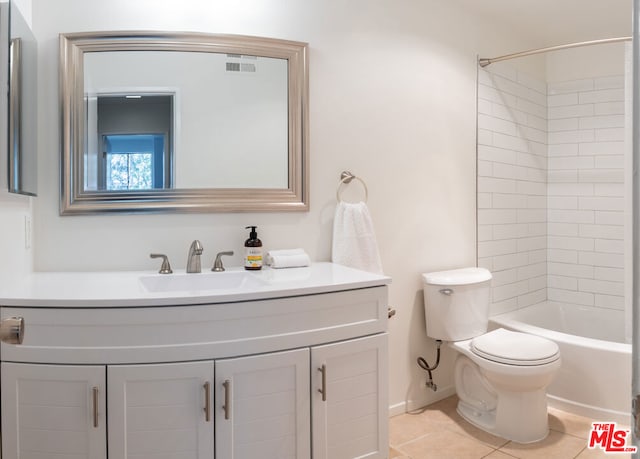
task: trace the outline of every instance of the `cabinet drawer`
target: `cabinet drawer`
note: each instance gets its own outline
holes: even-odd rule
[[[74,309],[54,308],[2,308],[2,316],[22,316],[25,320],[25,337],[22,346],[2,345],[1,349],[3,361],[53,363],[106,363],[168,362],[186,360],[200,360],[260,353],[319,344],[382,332],[387,330],[387,286],[369,288],[322,294],[244,302],[186,306]]]

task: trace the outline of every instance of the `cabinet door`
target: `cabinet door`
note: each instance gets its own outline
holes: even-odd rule
[[[212,459],[214,452],[214,442],[212,386],[214,373],[213,361],[154,365],[107,366],[109,425],[109,459]]]
[[[301,349],[292,351],[216,361],[216,459],[304,459],[310,456],[309,349]]]
[[[2,457],[7,458],[33,459],[66,458],[106,459],[105,371],[105,366],[80,366],[19,364],[2,362],[0,371],[2,390],[1,398],[2,408]]]
[[[322,459],[386,458],[388,454],[388,414],[387,333],[311,348],[312,396],[313,459]]]

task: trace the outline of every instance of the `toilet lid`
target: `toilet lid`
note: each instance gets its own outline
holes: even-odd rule
[[[540,365],[552,362],[559,358],[559,349],[556,343],[550,340],[541,337],[523,333],[515,332],[500,328],[475,338],[471,342],[471,349],[473,353],[481,357],[500,363],[523,366],[527,366]]]

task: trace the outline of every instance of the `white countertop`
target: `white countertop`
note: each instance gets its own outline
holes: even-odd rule
[[[202,288],[195,290],[150,291],[141,283],[142,278],[161,284],[164,278],[168,279],[172,276],[213,276],[226,273],[212,273],[207,270],[200,274],[186,274],[178,269],[172,274],[159,274],[155,271],[79,272],[34,272],[20,282],[0,287],[0,306],[94,308],[107,307],[155,306],[206,304],[223,303],[324,293],[385,285],[391,282],[390,277],[370,273],[327,262],[320,262],[301,268],[273,269],[266,267],[259,271],[246,271],[247,275],[256,281],[249,286],[210,289]],[[243,268],[229,267],[226,272],[244,272]]]

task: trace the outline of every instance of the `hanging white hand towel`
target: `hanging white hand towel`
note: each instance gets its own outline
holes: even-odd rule
[[[375,236],[373,224],[368,208],[364,202],[352,203],[341,201],[337,204],[334,220],[332,252],[332,262],[378,274],[383,274],[381,261]]]

